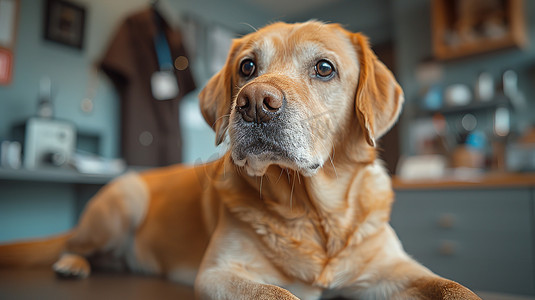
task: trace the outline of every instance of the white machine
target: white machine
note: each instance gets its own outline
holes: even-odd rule
[[[24,167],[30,169],[51,166],[64,166],[70,159],[74,152],[76,144],[76,130],[74,124],[68,122],[55,119],[41,118],[31,118],[22,126],[23,132],[23,162]]]

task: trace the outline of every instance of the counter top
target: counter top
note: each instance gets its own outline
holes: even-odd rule
[[[392,179],[393,188],[396,190],[412,190],[435,189],[469,188],[510,188],[531,187],[535,187],[535,173],[485,173],[480,175],[465,178],[453,177],[447,177],[436,179],[426,179],[404,180],[399,177],[395,176]]]
[[[0,180],[34,181],[41,182],[67,183],[80,184],[105,184],[118,175],[100,174],[85,174],[69,169],[55,169],[51,168],[30,170],[21,168],[21,169],[0,168]]]
[[[396,176],[392,177],[392,183],[395,190],[411,190],[434,189],[469,188],[506,188],[535,187],[535,173],[486,173],[481,175],[464,178],[454,177],[446,177],[438,179],[428,179],[404,180]],[[105,184],[118,175],[99,175],[83,174],[73,170],[59,169],[46,169],[32,170],[20,169],[14,170],[12,169],[0,168],[0,180],[14,180],[67,183],[90,184]]]

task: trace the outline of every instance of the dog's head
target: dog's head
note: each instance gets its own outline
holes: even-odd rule
[[[200,95],[202,114],[216,132],[216,144],[221,143],[228,132],[232,159],[235,164],[244,167],[249,175],[263,175],[269,165],[275,164],[296,170],[307,176],[315,174],[331,156],[337,144],[351,142],[346,140],[348,136],[361,147],[375,147],[375,141],[385,133],[397,120],[403,100],[402,91],[392,74],[376,57],[368,45],[367,38],[360,34],[348,32],[338,25],[312,21],[298,24],[277,23],[233,41],[225,67],[210,80]]]

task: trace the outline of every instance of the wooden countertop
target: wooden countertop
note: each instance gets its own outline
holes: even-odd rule
[[[0,269],[0,298],[5,299],[97,299],[125,299],[134,300],[157,299],[194,299],[193,288],[166,280],[160,277],[136,275],[132,274],[94,271],[89,278],[80,280],[60,279],[55,275],[51,268],[19,269],[11,269]]]
[[[411,190],[434,189],[473,188],[477,189],[482,188],[510,188],[535,187],[535,173],[485,173],[480,175],[465,178],[453,177],[448,177],[437,179],[426,179],[404,180],[395,176],[392,179],[392,183],[395,190]]]

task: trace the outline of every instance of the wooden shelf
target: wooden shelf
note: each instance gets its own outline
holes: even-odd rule
[[[449,114],[457,114],[461,113],[478,111],[488,109],[493,109],[502,106],[510,107],[509,101],[505,97],[501,97],[490,101],[474,101],[470,104],[457,106],[446,106],[436,110],[431,110],[419,109],[417,113],[418,116],[427,116],[439,113],[440,114],[448,115]]]
[[[511,48],[518,46],[512,35],[508,35],[503,38],[499,39],[487,39],[480,42],[476,42],[459,45],[458,47],[447,46],[443,45],[439,46],[438,47],[435,52],[436,57],[443,60],[453,59],[497,50]]]
[[[394,190],[404,190],[447,189],[470,188],[482,189],[480,188],[518,188],[535,187],[535,173],[487,173],[479,176],[475,176],[469,179],[464,179],[453,177],[448,177],[437,179],[404,180],[399,177],[394,177],[392,180]]]
[[[506,32],[502,37],[494,38],[480,36],[472,41],[464,41],[460,38],[459,29],[460,24],[459,15],[461,10],[457,1],[445,0],[433,0],[432,7],[432,29],[434,54],[437,59],[444,60],[455,59],[498,50],[510,48],[519,48],[527,45],[527,41],[524,17],[523,4],[523,0],[505,0],[501,12],[505,23]],[[476,25],[478,20],[483,17],[479,14],[474,13],[470,15],[470,11],[465,11],[462,22],[467,23],[464,28],[472,28],[468,23],[473,22],[472,26]],[[459,41],[457,45],[452,45],[445,41],[448,34],[455,34],[459,37]]]

